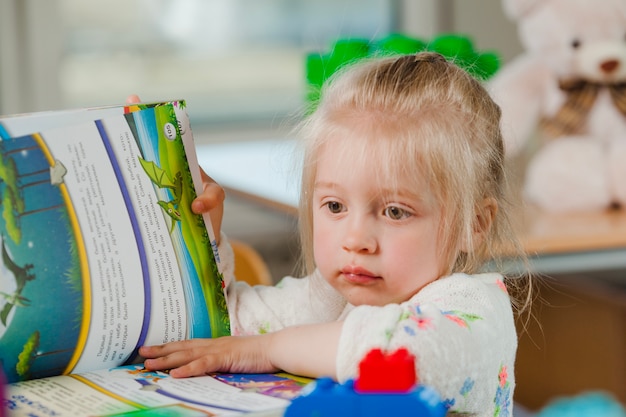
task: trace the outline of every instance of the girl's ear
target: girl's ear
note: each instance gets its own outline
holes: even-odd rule
[[[476,207],[476,212],[472,227],[472,233],[470,241],[465,240],[463,244],[461,250],[465,252],[471,251],[471,249],[480,246],[484,238],[489,232],[491,228],[498,209],[497,201],[493,198],[489,197],[484,199],[481,205]],[[471,248],[465,246],[471,242]]]

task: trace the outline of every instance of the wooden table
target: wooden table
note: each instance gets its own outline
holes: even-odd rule
[[[544,274],[577,273],[626,269],[626,210],[611,210],[582,213],[548,213],[532,207],[523,207],[517,219],[517,229],[525,251],[529,258],[531,271]],[[515,270],[521,266],[514,261],[508,267]]]
[[[526,207],[517,218],[519,232],[530,261],[531,272],[545,274],[626,269],[626,210],[573,214],[553,214]],[[221,143],[198,146],[199,164],[230,193],[237,194],[257,203],[296,215],[299,191],[299,170],[295,142],[284,139]],[[522,267],[516,260],[505,264],[506,268],[514,271]]]

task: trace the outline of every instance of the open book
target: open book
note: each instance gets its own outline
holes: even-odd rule
[[[37,113],[0,118],[0,193],[2,215],[0,219],[0,363],[8,384],[5,404],[11,415],[116,415],[150,409],[150,415],[212,415],[285,408],[285,392],[296,392],[304,383],[288,377],[275,375],[206,377],[183,380],[172,379],[165,373],[146,372],[137,362],[137,350],[140,346],[198,337],[219,337],[230,333],[223,281],[209,217],[191,213],[191,203],[202,188],[193,139],[184,101]],[[242,384],[283,392],[272,397],[240,389]]]

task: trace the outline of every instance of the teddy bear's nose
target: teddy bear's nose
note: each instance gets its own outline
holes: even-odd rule
[[[616,70],[619,66],[620,62],[616,59],[612,59],[602,62],[600,65],[601,70],[606,73],[611,73]]]

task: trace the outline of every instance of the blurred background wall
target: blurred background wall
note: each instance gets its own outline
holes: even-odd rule
[[[496,49],[506,61],[520,51],[515,28],[503,15],[499,0],[262,0],[109,0],[105,2],[90,0],[0,0],[0,114],[120,103],[129,93],[137,93],[145,100],[186,98],[199,141],[218,140],[204,134],[275,128],[298,109],[304,96],[304,56],[309,52],[327,50],[333,41],[341,37],[380,38],[392,32],[399,32],[428,40],[438,33],[454,31],[467,35],[475,42],[476,49]]]
[[[503,14],[499,0],[108,0],[0,0],[0,114],[6,114],[122,103],[130,93],[139,94],[144,101],[184,98],[187,104],[197,144],[286,137],[305,99],[305,55],[312,52],[327,53],[333,42],[340,38],[379,39],[395,31],[427,41],[438,34],[454,32],[468,36],[478,50],[496,50],[505,62],[521,51],[515,27]],[[224,228],[230,235],[252,243],[267,259],[276,277],[293,271],[295,218],[229,196]]]

